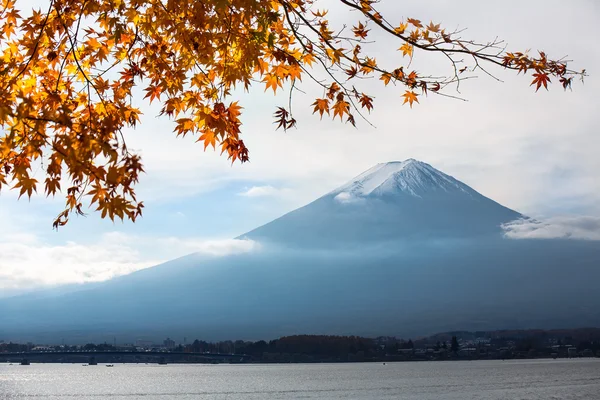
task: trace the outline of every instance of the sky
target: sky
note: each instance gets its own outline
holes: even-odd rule
[[[64,199],[38,197],[18,200],[16,192],[2,189],[0,199],[0,297],[41,286],[104,280],[195,252],[217,257],[232,253],[259,251],[261,245],[233,238],[309,202],[339,186],[377,163],[414,158],[428,163],[504,205],[537,219],[536,225],[513,225],[508,229],[511,237],[571,237],[600,241],[600,146],[598,105],[600,58],[595,38],[600,37],[600,4],[593,0],[555,1],[546,0],[487,2],[469,0],[413,2],[382,0],[379,8],[390,21],[411,17],[440,23],[449,28],[468,28],[462,36],[483,41],[501,37],[513,50],[542,49],[553,58],[568,57],[575,69],[585,68],[589,75],[584,84],[575,81],[572,91],[563,91],[559,84],[535,93],[530,78],[491,68],[501,83],[480,73],[479,78],[461,83],[461,94],[468,102],[433,96],[423,99],[412,109],[401,105],[401,91],[383,87],[378,80],[364,81],[362,88],[375,96],[375,108],[368,117],[371,125],[359,120],[357,128],[312,116],[310,103],[322,94],[306,80],[294,99],[294,113],[299,126],[286,132],[274,130],[272,115],[276,106],[287,104],[287,93],[274,96],[259,87],[238,97],[243,108],[243,138],[250,149],[250,164],[232,164],[215,152],[195,143],[195,138],[177,139],[173,133],[173,122],[158,116],[159,106],[142,104],[144,115],[138,129],[125,132],[130,147],[141,153],[146,172],[136,190],[146,206],[143,218],[136,223],[102,220],[90,210],[89,216],[74,218],[57,232],[52,230],[52,220],[62,209]],[[400,61],[400,55],[393,51],[401,45],[380,34],[370,49],[381,65]],[[415,68],[430,72],[450,72],[450,66],[442,56],[433,57],[415,52]],[[324,7],[334,8],[333,22],[353,24],[356,16],[340,7],[335,0],[320,0]]]

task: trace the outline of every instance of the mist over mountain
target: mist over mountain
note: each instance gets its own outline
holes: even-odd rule
[[[157,340],[166,337],[216,339],[266,339],[298,333],[416,336],[451,330],[482,330],[506,328],[547,328],[597,325],[600,320],[600,297],[597,293],[600,276],[600,244],[592,241],[562,240],[517,240],[505,238],[502,224],[526,217],[487,198],[466,185],[426,164],[415,160],[380,164],[313,202],[239,237],[260,242],[260,252],[217,258],[194,254],[102,283],[81,286],[80,290],[52,291],[0,300],[0,338],[42,341],[106,341],[115,336],[121,341],[149,338]]]

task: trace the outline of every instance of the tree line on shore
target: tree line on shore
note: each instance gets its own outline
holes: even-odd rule
[[[463,354],[482,356],[509,354],[548,355],[563,352],[570,348],[578,354],[600,355],[600,328],[565,330],[511,330],[484,332],[470,332],[464,331],[443,333],[424,338],[410,339],[406,340],[393,337],[366,338],[358,336],[300,335],[287,336],[273,340],[243,341],[243,340],[211,342],[196,339],[192,343],[176,345],[168,349],[162,348],[163,351],[186,353],[205,353],[242,354],[258,359],[284,354],[306,355],[316,359],[325,359],[330,360],[347,359],[350,354],[359,359],[379,359],[386,356],[398,356],[425,355],[429,358],[441,358]],[[119,350],[141,351],[134,346],[116,346],[105,343],[97,344],[89,343],[82,346],[47,346],[43,348],[58,351],[81,350],[86,351],[107,352]],[[0,353],[35,351],[36,345],[32,344],[6,343],[0,342]]]

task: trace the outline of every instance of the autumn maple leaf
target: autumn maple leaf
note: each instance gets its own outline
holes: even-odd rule
[[[543,73],[536,73],[534,74],[533,75],[534,79],[530,85],[530,86],[536,84],[536,93],[540,88],[542,85],[547,91],[548,87],[548,83],[551,82],[549,77],[547,74]]]
[[[37,192],[37,180],[33,178],[31,178],[25,177],[27,178],[23,178],[15,184],[13,188],[15,189],[20,187],[19,195],[19,199],[25,192],[30,199],[33,191]]]
[[[349,114],[349,103],[344,100],[339,100],[334,104],[333,108],[334,112],[333,117],[334,118],[338,115],[339,115],[341,120],[342,119],[344,114]]]
[[[380,80],[382,80],[383,81],[385,86],[387,86],[389,83],[392,77],[392,75],[388,73],[384,73],[380,76]]]
[[[324,113],[330,114],[329,107],[329,100],[327,99],[316,99],[316,101],[311,105],[314,106],[313,114],[317,112],[319,112],[321,118],[322,118]]]
[[[282,82],[281,84],[280,80],[277,75],[273,74],[268,74],[264,77],[263,81],[266,84],[265,91],[269,89],[270,88],[272,88],[273,92],[276,93],[278,87],[282,87]]]
[[[431,23],[425,28],[431,32],[436,33],[440,31],[440,24],[434,24],[433,22],[429,22]]]
[[[419,103],[417,96],[419,95],[412,91],[406,91],[404,95],[403,94],[404,100],[403,104],[405,104],[408,102],[411,108],[412,108],[413,102]]]
[[[399,26],[394,28],[394,32],[399,35],[402,35],[406,30],[408,26],[408,24],[406,23],[401,23]]]
[[[236,120],[241,114],[241,110],[244,108],[238,105],[240,104],[236,101],[232,102],[227,110],[229,117],[230,120]]]
[[[278,125],[276,129],[283,128],[285,132],[290,128],[296,126],[296,121],[284,107],[278,107],[274,115],[276,119],[275,122]]]
[[[344,49],[334,49],[326,48],[326,53],[329,58],[331,61],[332,65],[339,64],[341,60],[341,59],[344,55]]]
[[[213,148],[216,148],[216,136],[214,131],[210,130],[206,130],[199,138],[196,142],[204,142],[204,147],[205,151],[208,146],[208,145],[212,145]]]
[[[144,89],[147,93],[144,98],[150,98],[150,102],[151,104],[154,99],[160,100],[160,96],[162,91],[159,85],[151,85]]]
[[[370,97],[364,94],[363,93],[359,100],[361,104],[362,107],[367,109],[370,112],[373,107],[372,101],[374,100]]]
[[[407,55],[412,58],[413,52],[413,47],[412,45],[408,43],[404,43],[398,50],[402,51],[404,57],[405,56]]]
[[[423,26],[420,20],[411,18],[408,18],[407,21],[407,23],[411,24],[417,28],[422,28]]]
[[[352,30],[356,37],[363,39],[365,39],[366,38],[369,31],[362,23],[363,22],[359,22],[358,26],[355,27],[354,26]]]

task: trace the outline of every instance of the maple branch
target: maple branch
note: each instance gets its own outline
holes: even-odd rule
[[[56,87],[55,90],[58,90],[60,83],[64,66],[65,66],[68,56],[69,53],[73,51],[74,47],[74,43],[71,43],[71,46],[69,50],[63,59],[57,79]],[[80,12],[77,25],[76,34],[77,35],[83,14],[83,9],[87,1],[88,0],[85,0],[82,6],[81,12]],[[69,36],[67,31],[65,29],[65,35],[68,39]],[[77,41],[76,39],[75,42]]]
[[[12,80],[17,80],[26,70],[33,59],[36,56],[40,41],[46,27],[54,5],[54,0],[50,0],[50,4],[41,28],[33,49],[32,53],[25,65],[17,75]]]
[[[293,78],[292,83],[289,91],[288,104],[288,108],[290,112],[290,116],[293,120],[292,100],[292,95],[295,88],[296,82],[295,78],[294,80]]]
[[[353,108],[363,120],[373,127],[374,126],[362,113],[352,98],[351,94],[342,82],[339,81],[337,77],[332,74],[321,57],[316,57],[317,61],[321,64],[323,68],[327,73],[342,89],[345,93],[351,104]],[[306,51],[306,47],[302,41],[301,36],[297,32],[290,18],[287,7],[289,7],[284,2],[283,7],[289,26],[294,35],[302,45]],[[334,48],[326,39],[322,38],[322,35],[314,28],[309,24],[303,16],[298,14],[299,13],[292,8],[291,7],[291,11],[308,25],[320,37],[327,42],[327,43],[333,50]],[[310,39],[306,38],[306,36],[302,35],[305,38],[311,43]],[[325,88],[327,86],[321,85]],[[348,118],[352,117],[350,114]]]
[[[305,17],[296,10],[292,8],[290,10],[300,19],[304,22],[307,27],[312,31],[326,44],[328,48],[334,51],[338,50],[337,47],[332,44],[331,41],[326,38],[315,28],[310,23]],[[383,74],[388,74],[389,72],[377,66],[369,65],[363,61],[357,59],[353,59],[349,57],[346,53],[340,52],[342,58],[343,58],[352,64],[355,64],[364,67],[370,68]],[[315,57],[321,63],[324,68],[332,78],[337,81],[335,82],[341,85],[341,83],[329,72],[329,68],[323,62],[320,57]],[[306,35],[299,34],[292,26],[291,28],[294,34],[300,42],[302,37],[313,43]],[[284,4],[284,8],[287,16],[287,10]]]
[[[347,0],[338,0],[342,3],[354,9],[359,11],[368,18],[385,31],[422,50],[435,52],[439,51],[443,52],[446,51],[450,51],[454,53],[462,53],[471,55],[475,54],[471,51],[466,49],[442,49],[438,47],[433,47],[421,44],[416,41],[412,40],[408,37],[396,32],[391,28],[387,26],[372,14],[362,9],[360,5],[351,2]],[[477,56],[500,66],[505,66],[500,61],[492,59],[493,55],[480,54],[476,54]]]
[[[90,79],[87,75],[85,71],[82,67],[78,58],[75,49],[75,44],[77,41],[77,37],[84,8],[87,0],[82,4],[82,9],[77,25],[75,33],[75,39],[72,38],[59,10],[56,7],[56,11],[60,21],[64,28],[67,36],[71,45],[71,53],[73,57],[79,71],[82,75],[87,83],[88,87],[91,86],[102,103],[106,108],[106,101],[103,96],[98,89]],[[114,137],[125,156],[130,154],[126,145],[126,142],[121,128],[117,128],[118,133],[121,137],[121,144],[118,143],[118,137]],[[91,101],[91,97],[88,96],[88,106]]]
[[[99,92],[95,87],[85,72],[80,63],[75,50],[76,39],[74,43],[69,32],[68,28],[64,22],[62,16],[57,8],[56,10],[57,14],[61,22],[61,23],[65,30],[65,32],[71,45],[70,51],[72,55],[80,73],[81,73],[88,85],[92,85],[96,91],[96,92],[102,101],[102,97]]]
[[[440,51],[449,59],[453,66],[454,70],[454,78],[421,77],[421,82],[433,83],[439,83],[441,90],[452,83],[457,83],[457,92],[461,80],[473,79],[475,77],[460,77],[459,72],[456,66],[456,60],[453,59],[447,51],[440,49]],[[319,31],[317,31],[309,21],[297,12],[294,13],[303,21],[305,26],[309,27],[331,50],[335,51],[336,47],[327,38],[323,37]],[[351,63],[364,67],[368,67],[383,74],[390,74],[389,72],[377,66],[369,65],[362,61],[348,57],[346,53],[341,53],[342,57]],[[468,101],[467,99],[445,93],[439,90],[435,90],[433,93],[440,96],[462,101]],[[296,31],[293,30],[297,37],[300,43],[302,43],[301,39],[302,37],[310,41],[310,39]],[[394,78],[393,80],[394,86],[398,80],[406,86],[410,87],[405,79]],[[325,69],[329,72],[326,66],[321,62]],[[363,119],[369,122],[365,117],[361,115]],[[451,34],[455,34],[461,31],[456,31]],[[353,104],[354,108],[357,109],[355,105]],[[340,81],[336,81],[339,85]]]
[[[139,34],[139,28],[137,25],[133,25],[135,26],[135,31],[134,38],[128,48],[126,53],[128,54],[128,58],[134,46],[139,39],[138,32]],[[96,75],[96,77],[101,77],[107,73],[113,68],[118,65],[122,63],[122,60],[117,59],[115,62],[108,67],[102,70],[100,74]]]
[[[227,70],[228,64],[227,66],[229,55],[229,42],[231,35],[232,29],[233,13],[231,9],[232,8],[228,6],[229,11],[230,9],[229,16],[229,26],[227,30],[227,36],[225,42],[225,57],[223,61],[223,75],[224,77]],[[221,85],[221,99],[224,95],[224,93],[225,87],[223,83]]]
[[[23,121],[25,126],[29,127],[30,130],[36,134],[42,136],[45,144],[50,146],[54,151],[58,153],[62,156],[64,161],[69,160],[73,160],[76,162],[88,172],[86,173],[93,175],[97,180],[101,179],[93,168],[91,168],[87,162],[80,161],[77,157],[74,158],[69,156],[63,149],[59,147],[55,141],[49,142],[49,138],[30,125],[26,122],[27,120],[38,121],[49,123],[54,123],[58,124],[60,123],[52,119],[37,117],[29,116],[25,116]],[[82,195],[85,194],[83,190],[79,199],[80,200]]]
[[[437,46],[431,46],[423,45],[403,35],[396,32],[391,28],[385,25],[381,20],[370,13],[362,9],[360,5],[347,0],[338,0],[342,3],[354,9],[359,11],[381,28],[390,34],[397,37],[419,49],[432,52],[440,52],[463,53],[508,69],[520,71],[519,67],[508,65],[499,60],[502,60],[499,54],[491,54],[481,53],[471,50],[466,47],[460,48],[444,49]],[[580,75],[583,73],[567,69],[568,73],[575,75]],[[461,44],[460,41],[455,43]],[[472,41],[470,44],[473,45]]]
[[[61,81],[63,70],[66,64],[68,56],[68,54],[72,51],[73,47],[72,44],[70,48],[67,52],[61,63],[61,65],[57,79],[57,81],[55,91],[57,91],[59,87]]]

